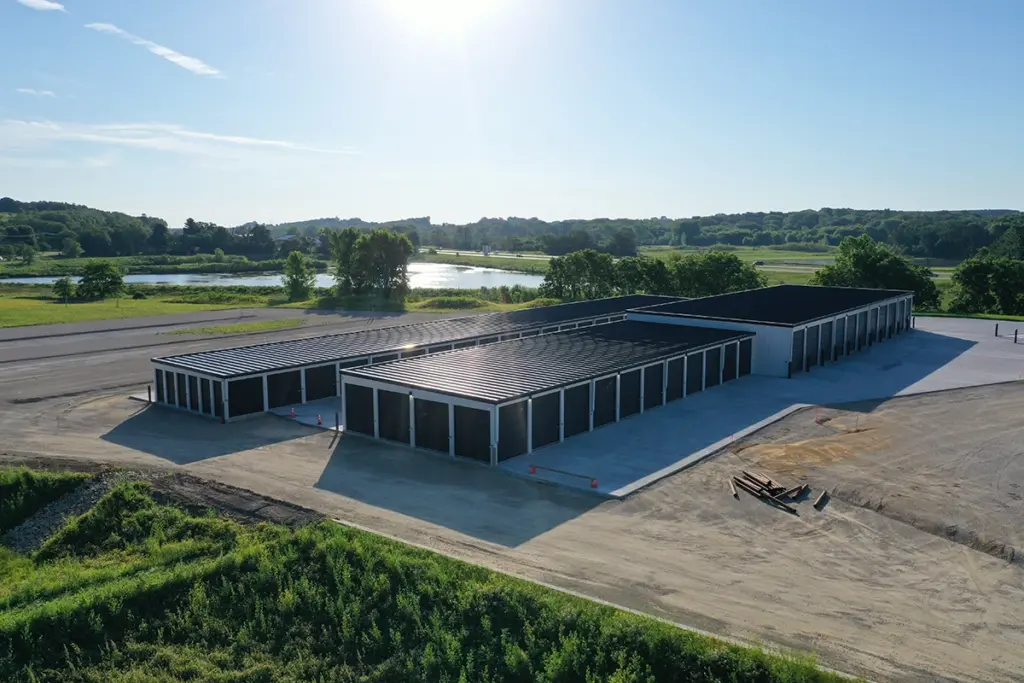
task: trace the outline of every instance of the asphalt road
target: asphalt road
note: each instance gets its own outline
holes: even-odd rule
[[[0,400],[21,402],[143,385],[152,379],[151,357],[331,334],[431,320],[446,316],[428,313],[380,314],[375,317],[362,313],[322,313],[288,309],[237,309],[220,311],[117,321],[104,321],[0,330]],[[302,327],[254,334],[194,336],[167,335],[172,331],[208,324],[226,324],[301,317],[307,321]]]

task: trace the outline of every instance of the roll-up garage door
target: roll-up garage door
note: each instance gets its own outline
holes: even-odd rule
[[[559,441],[561,416],[560,411],[560,397],[559,392],[554,392],[533,398],[532,415],[533,438],[532,443],[534,449]]]
[[[484,462],[490,462],[490,413],[484,410],[460,406],[454,406],[455,436],[455,455]]]
[[[566,438],[588,431],[590,426],[590,383],[569,388],[564,391],[564,434]]]
[[[639,413],[641,397],[640,394],[640,369],[622,373],[620,376],[620,418]]]
[[[410,444],[410,425],[409,394],[396,392],[379,389],[377,393],[378,405],[379,438],[406,444]]]
[[[449,404],[417,398],[414,401],[416,447],[445,453],[449,453],[450,446],[449,435]]]
[[[720,383],[721,375],[721,347],[715,347],[707,350],[705,358],[705,388],[716,386]]]
[[[664,365],[659,363],[659,364],[647,367],[643,369],[644,375],[644,410],[648,410],[662,405],[663,391]]]
[[[791,372],[794,374],[804,371],[804,346],[805,330],[798,330],[793,333],[793,341],[791,359]]]
[[[373,392],[371,388],[353,384],[345,384],[344,389],[346,420],[346,430],[372,436],[375,432],[374,427]]]
[[[616,379],[614,376],[596,380],[595,385],[594,414],[594,424],[595,428],[607,424],[615,422],[616,416]]]
[[[695,353],[687,356],[686,377],[686,394],[689,395],[702,391],[703,385],[704,361],[704,353]]]
[[[498,460],[502,461],[526,453],[528,449],[527,438],[527,401],[525,400],[499,408],[499,433]],[[417,440],[419,435],[417,426]]]

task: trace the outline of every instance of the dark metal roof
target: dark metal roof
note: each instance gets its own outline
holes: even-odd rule
[[[343,376],[368,379],[495,404],[625,370],[731,340],[752,337],[751,332],[627,321],[574,330],[369,366],[342,370]]]
[[[697,317],[721,320],[784,326],[796,326],[897,297],[911,295],[911,291],[796,285],[780,285],[695,299],[683,300],[642,308],[636,313],[687,317]]]
[[[394,353],[481,337],[512,334],[578,320],[620,314],[631,308],[678,300],[679,298],[647,295],[631,295],[499,313],[483,314],[301,339],[276,342],[189,354],[154,358],[154,362],[213,377],[229,378],[334,362],[377,354]]]

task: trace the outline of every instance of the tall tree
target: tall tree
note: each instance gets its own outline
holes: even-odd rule
[[[368,234],[361,234],[352,247],[353,271],[352,275],[355,292],[374,292],[385,297],[402,296],[408,291],[408,261],[413,252],[412,244],[405,235],[395,233],[385,229],[376,229]]]
[[[765,277],[752,265],[743,261],[733,252],[711,251],[678,256],[672,260],[670,266],[672,286],[671,291],[651,293],[659,293],[690,297],[712,296],[729,292],[760,288],[766,285]]]
[[[83,298],[95,298],[100,299],[115,296],[121,292],[124,285],[121,271],[115,264],[109,261],[98,261],[87,264],[83,269],[82,276],[77,288],[79,296]]]
[[[289,301],[303,301],[309,299],[315,287],[316,271],[308,262],[306,257],[301,251],[292,251],[288,256],[285,263],[283,280]]]
[[[940,296],[931,271],[923,267],[915,266],[906,258],[887,245],[876,242],[867,235],[856,237],[846,237],[840,244],[833,264],[822,267],[811,279],[814,284],[843,287],[858,287],[915,291],[914,305],[927,309],[938,307]]]
[[[354,289],[354,246],[361,234],[358,229],[350,227],[339,231],[332,231],[328,237],[331,255],[335,264],[335,279],[339,295],[344,295],[352,293]]]

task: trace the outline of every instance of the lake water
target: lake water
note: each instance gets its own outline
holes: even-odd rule
[[[519,273],[487,268],[432,263],[414,262],[408,266],[409,281],[412,288],[444,288],[477,289],[484,287],[512,286],[518,284],[525,287],[539,287],[543,280],[542,276]],[[162,284],[208,286],[282,286],[281,274],[131,274],[124,277],[125,284]],[[0,283],[53,284],[57,277],[0,278]],[[330,287],[335,284],[333,276],[326,274],[317,274],[317,287]]]

